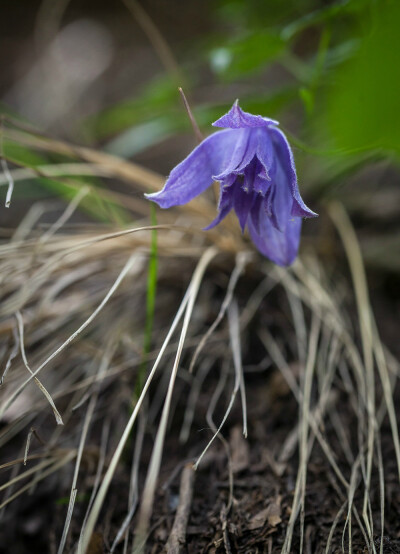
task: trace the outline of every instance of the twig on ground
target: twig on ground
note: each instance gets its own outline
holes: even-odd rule
[[[223,540],[226,554],[232,554],[232,551],[229,539],[229,535],[227,527],[227,509],[224,503],[223,505],[220,514],[220,518],[222,526]]]
[[[187,464],[183,469],[180,482],[179,503],[171,532],[166,545],[166,550],[168,554],[181,554],[185,542],[187,522],[189,517],[191,504],[192,500],[195,477],[195,472],[192,464]]]

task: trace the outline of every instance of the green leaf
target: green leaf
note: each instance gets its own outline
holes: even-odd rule
[[[327,101],[327,114],[321,123],[330,133],[336,146],[349,150],[360,148],[380,149],[400,153],[400,112],[399,107],[400,85],[400,65],[399,61],[400,43],[400,3],[388,0],[379,4],[371,21],[364,20],[364,31],[358,52],[352,59],[336,70],[330,80],[331,84]]]

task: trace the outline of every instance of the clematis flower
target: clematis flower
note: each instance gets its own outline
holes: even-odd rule
[[[230,111],[215,122],[213,126],[226,129],[209,136],[184,160],[172,170],[161,192],[145,195],[148,199],[155,202],[162,208],[185,204],[203,192],[215,181],[220,182],[220,196],[217,216],[206,229],[211,229],[221,222],[232,209],[236,212],[242,231],[247,227],[254,244],[261,253],[277,264],[283,266],[291,264],[297,256],[302,222],[302,218],[318,216],[305,205],[299,193],[293,155],[287,139],[281,130],[277,128],[278,122],[261,116],[244,112],[236,101]]]

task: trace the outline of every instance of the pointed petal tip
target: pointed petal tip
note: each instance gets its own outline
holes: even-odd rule
[[[144,193],[144,197],[148,200],[154,202],[158,204],[159,202],[158,196],[159,196],[161,191],[154,193]]]
[[[247,220],[244,222],[239,219],[239,226],[241,230],[241,234],[244,235],[245,227],[246,229]]]
[[[229,210],[227,209],[220,212],[218,214],[214,220],[208,225],[201,230],[205,231],[208,231],[216,227],[228,214],[230,210],[230,207]]]
[[[145,193],[144,195],[146,199],[157,204],[160,208],[165,209],[178,205],[178,203],[172,199],[170,199],[168,194],[165,194],[164,188],[160,191],[155,193]]]
[[[233,197],[231,189],[224,189],[222,186],[220,189],[220,197],[218,207],[218,211],[217,215],[213,221],[202,230],[206,231],[210,230],[215,227],[228,215],[231,210],[233,206]]]
[[[215,127],[217,127],[236,129],[243,128],[264,127],[274,125],[280,125],[277,121],[257,115],[252,114],[244,111],[240,108],[238,99],[236,99],[231,108],[227,113],[211,124]]]
[[[309,209],[308,208],[307,215],[303,217],[310,218],[314,218],[319,217],[319,214]]]
[[[214,228],[214,227],[219,223],[215,221],[217,220],[213,220],[210,224],[205,227],[202,228],[202,231],[208,231]]]
[[[299,197],[300,201],[296,199],[294,199],[293,206],[292,205],[291,215],[295,217],[308,218],[313,218],[318,217],[318,214],[307,207],[302,200],[300,196]]]

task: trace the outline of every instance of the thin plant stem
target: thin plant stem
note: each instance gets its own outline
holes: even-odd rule
[[[158,261],[157,229],[154,228],[151,233],[151,242],[147,281],[146,304],[146,316],[144,342],[142,363],[139,370],[138,375],[135,393],[135,401],[142,390],[145,377],[148,356],[151,347],[152,333],[154,321],[155,303],[157,283]],[[157,226],[156,209],[155,204],[150,203],[150,217],[152,226]]]

